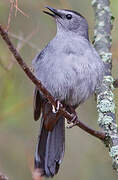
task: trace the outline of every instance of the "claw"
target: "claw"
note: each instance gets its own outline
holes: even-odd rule
[[[71,124],[66,127],[69,129],[75,126],[79,123],[77,116],[76,114],[72,119],[71,121],[67,121],[68,124]]]
[[[71,121],[69,120],[67,120],[67,123],[70,124],[76,122],[76,120],[77,116],[75,114]]]
[[[56,101],[57,104],[55,109],[54,105],[52,105],[52,112],[55,114],[59,111],[60,103],[57,99],[57,103]]]
[[[78,124],[76,123],[71,124],[73,125],[69,125],[65,128],[70,129]]]

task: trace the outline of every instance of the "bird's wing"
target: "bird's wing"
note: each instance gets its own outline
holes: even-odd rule
[[[42,98],[40,93],[37,87],[35,87],[34,96],[34,101],[33,105],[34,109],[34,119],[36,122],[39,118],[41,113],[42,103]]]
[[[40,93],[40,92],[37,87],[35,87],[34,94],[34,100],[33,104],[34,110],[34,119],[36,122],[39,118],[41,113],[42,103],[42,97]],[[38,69],[39,65],[38,62],[40,62],[43,57],[44,51],[43,50],[38,54],[36,56],[32,61],[32,63],[34,71],[34,75],[38,78],[39,74],[38,71],[39,73]]]

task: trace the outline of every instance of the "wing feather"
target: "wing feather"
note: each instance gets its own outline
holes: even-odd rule
[[[42,98],[40,93],[37,87],[36,86],[34,93],[34,101],[33,105],[34,109],[34,119],[36,122],[39,118],[41,113],[42,103]]]

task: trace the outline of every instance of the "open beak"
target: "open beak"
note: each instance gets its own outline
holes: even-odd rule
[[[42,11],[45,13],[53,17],[59,16],[58,17],[62,18],[61,14],[55,9],[51,7],[47,6],[45,8],[49,9],[52,13],[53,11],[53,14],[47,11]]]

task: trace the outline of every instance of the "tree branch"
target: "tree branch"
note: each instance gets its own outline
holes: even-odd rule
[[[118,88],[118,79],[115,79],[113,83],[114,88]]]
[[[56,108],[57,104],[55,99],[54,98],[46,89],[42,84],[32,73],[26,64],[23,60],[20,55],[14,47],[9,38],[8,35],[2,27],[0,24],[0,35],[1,35],[3,39],[6,43],[9,48],[9,49],[21,67],[28,77],[40,90],[43,94],[54,107]],[[99,139],[104,141],[106,140],[106,136],[105,133],[104,133],[97,131],[94,130],[89,127],[82,122],[78,119],[78,124],[76,125],[93,136]],[[59,111],[66,119],[71,120],[73,119],[74,115],[75,114],[71,114],[65,110],[62,106],[62,104],[59,109]]]
[[[97,98],[97,109],[99,114],[98,123],[99,125],[103,130],[109,137],[109,144],[108,144],[110,155],[112,158],[113,163],[112,165],[115,170],[118,171],[118,127],[116,123],[115,106],[113,90],[114,88],[113,86],[114,80],[111,74],[112,64],[112,53],[110,52],[111,46],[111,33],[113,20],[114,18],[111,13],[110,8],[110,0],[93,0],[92,3],[95,13],[95,19],[96,21],[94,33],[94,40],[95,38],[94,45],[105,64],[106,68],[105,76],[103,80],[102,87],[101,87],[96,90]]]

